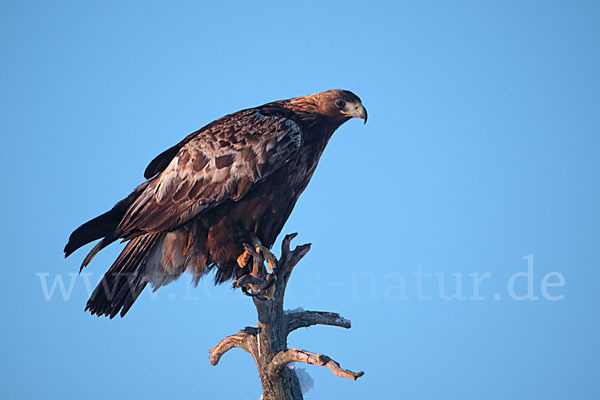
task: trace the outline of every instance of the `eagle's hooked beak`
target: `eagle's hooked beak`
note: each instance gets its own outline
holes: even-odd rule
[[[364,124],[366,124],[368,116],[367,111],[364,107],[360,102],[356,102],[354,105],[350,105],[350,109],[349,111],[344,113],[352,117],[360,118],[364,120]]]

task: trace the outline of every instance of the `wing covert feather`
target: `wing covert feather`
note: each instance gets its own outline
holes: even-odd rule
[[[278,113],[262,113],[256,109],[249,109],[225,117],[199,131],[183,145],[161,173],[152,179],[147,187],[127,211],[118,228],[124,235],[138,231],[151,232],[169,230],[189,220],[203,211],[228,199],[236,201],[243,197],[253,185],[278,169],[298,151],[301,145],[301,128],[295,121]]]

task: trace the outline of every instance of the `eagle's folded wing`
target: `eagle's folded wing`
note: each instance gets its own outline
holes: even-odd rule
[[[149,166],[150,174],[162,165],[164,169],[150,181],[148,185],[127,210],[117,229],[117,235],[123,237],[140,232],[153,232],[170,230],[188,221],[201,212],[229,199],[236,201],[243,197],[253,185],[265,178],[291,159],[301,146],[301,128],[295,121],[278,112],[263,112],[259,109],[249,109],[225,117],[187,137],[177,151],[173,151],[169,154],[164,153]],[[165,157],[173,157],[169,162]]]

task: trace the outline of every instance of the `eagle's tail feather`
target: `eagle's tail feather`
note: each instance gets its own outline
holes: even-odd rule
[[[115,207],[113,209],[87,222],[79,227],[70,235],[69,240],[64,249],[65,257],[67,257],[79,248],[91,242],[111,235],[120,221],[122,214],[115,212]]]
[[[86,258],[87,262],[84,262],[83,268],[99,250],[116,240],[118,235],[115,235],[115,231],[129,207],[148,185],[148,180],[140,185],[128,196],[124,199],[118,202],[112,209],[101,215],[85,223],[78,228],[70,235],[69,240],[64,249],[65,257],[67,257],[79,248],[86,244],[99,239],[104,238],[99,248],[94,248]]]
[[[94,291],[87,303],[85,310],[99,316],[104,315],[112,318],[120,312],[121,318],[126,314],[147,284],[146,273],[146,263],[154,248],[160,241],[161,233],[148,233],[134,238],[128,243],[112,266],[106,273]]]

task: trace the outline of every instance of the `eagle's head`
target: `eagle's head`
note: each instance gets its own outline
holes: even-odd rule
[[[338,89],[333,89],[322,92],[296,98],[289,100],[288,107],[298,111],[306,111],[323,115],[328,117],[340,124],[352,118],[362,118],[366,124],[368,114],[359,97],[350,91]]]

